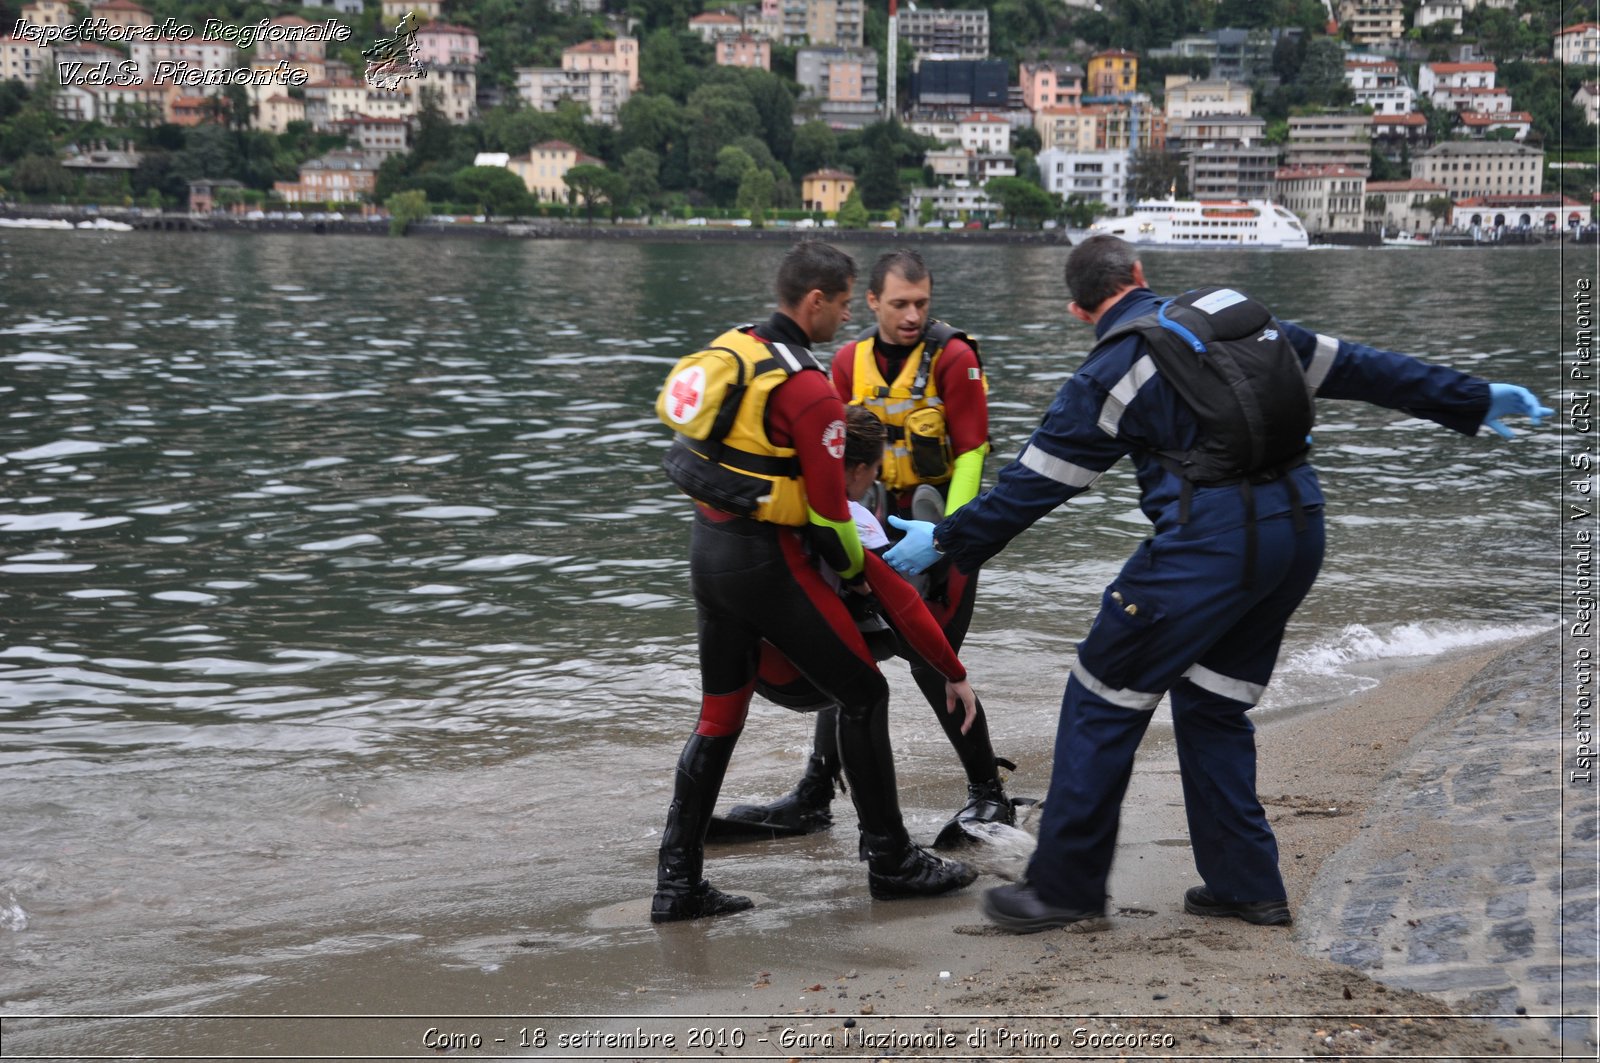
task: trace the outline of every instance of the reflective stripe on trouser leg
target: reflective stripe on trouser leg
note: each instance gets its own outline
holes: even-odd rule
[[[1253,726],[1246,715],[1247,703],[1219,695],[1186,677],[1170,691],[1175,741],[1178,752],[1191,845],[1197,870],[1213,896],[1224,901],[1282,900],[1286,895],[1278,865],[1278,846],[1256,792],[1256,755]]]
[[[1099,909],[1105,904],[1107,883],[1119,825],[1120,808],[1130,779],[1134,756],[1153,711],[1133,711],[1104,699],[1083,684],[1075,671],[1068,681],[1059,720],[1052,774],[1039,828],[1039,844],[1028,867],[1027,880],[1049,904],[1084,909]]]

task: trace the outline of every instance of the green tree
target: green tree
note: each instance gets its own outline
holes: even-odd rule
[[[900,158],[909,151],[902,139],[902,129],[897,121],[873,123],[861,131],[860,146],[856,157],[859,161],[857,188],[861,193],[863,204],[870,210],[885,210],[899,202],[903,193],[899,170]]]
[[[593,224],[595,203],[605,198],[607,187],[607,171],[603,166],[587,163],[572,166],[563,176],[563,180],[569,189],[569,196],[582,201],[588,223]]]
[[[1109,209],[1104,202],[1097,200],[1089,200],[1078,194],[1071,194],[1062,204],[1061,217],[1071,228],[1084,229],[1093,223],[1095,219],[1107,213]]]
[[[628,181],[623,174],[607,170],[599,180],[598,190],[608,207],[609,218],[614,225],[621,213],[626,210],[630,201]]]
[[[459,201],[481,205],[486,221],[496,214],[516,213],[524,206],[528,198],[527,189],[522,179],[505,167],[495,166],[469,166],[458,171],[453,177],[453,195]]]
[[[1345,51],[1341,42],[1332,37],[1317,37],[1309,43],[1297,77],[1297,84],[1303,91],[1308,102],[1334,107],[1348,106],[1353,100],[1353,90],[1345,77]]]
[[[1480,48],[1490,58],[1502,62],[1524,57],[1536,48],[1538,41],[1530,27],[1523,23],[1516,13],[1502,9],[1484,9],[1479,16],[1478,37]]]
[[[649,204],[660,194],[660,159],[656,152],[641,147],[633,149],[623,156],[621,173],[626,182],[630,202]]]
[[[774,177],[770,170],[753,168],[746,173],[739,186],[736,206],[750,219],[754,228],[763,228],[767,211],[771,206],[774,187]]]
[[[984,193],[1000,207],[1009,222],[1013,224],[1031,222],[1035,224],[1057,213],[1057,199],[1036,184],[1019,177],[1001,177],[992,179],[984,185]]]
[[[1171,195],[1182,198],[1187,195],[1187,175],[1182,161],[1178,156],[1159,150],[1141,149],[1133,153],[1129,166],[1128,192],[1133,200],[1161,199]]]
[[[692,37],[688,38],[673,28],[662,27],[651,32],[642,43],[640,51],[640,79],[643,90],[649,93],[663,95],[682,102],[701,84],[701,70],[711,64],[705,63],[697,69],[685,51],[694,51],[699,42]],[[680,25],[688,26],[686,17]]]
[[[1017,148],[1014,152],[1014,161],[1017,177],[1038,185],[1043,186],[1043,178],[1038,165],[1035,152],[1027,148]]]
[[[42,109],[35,98],[0,125],[0,164],[11,163],[29,155],[48,156],[55,154],[54,137],[60,123],[55,115]]]
[[[1430,198],[1423,204],[1423,208],[1432,216],[1436,224],[1449,214],[1453,205],[1450,199],[1445,196],[1436,196]]]
[[[918,211],[918,224],[925,227],[936,215],[936,207],[933,198],[925,195],[919,202]]]
[[[839,148],[839,141],[836,132],[824,122],[812,121],[798,126],[795,131],[790,161],[792,174],[799,180],[807,174],[836,164]]]
[[[1042,150],[1042,139],[1038,130],[1032,126],[1024,126],[1013,131],[1012,142],[1012,151],[1025,150],[1032,151],[1035,155]]]
[[[28,194],[52,197],[67,194],[74,185],[73,177],[54,156],[30,155],[19,160],[13,169],[13,181],[19,190]]]
[[[719,152],[734,141],[759,126],[759,116],[754,105],[739,87],[723,83],[703,86],[692,93],[686,107],[688,180],[691,186],[706,188],[710,186],[715,174]]]
[[[440,105],[441,94],[436,89],[422,88],[419,92],[419,105],[416,122],[416,130],[411,149],[411,167],[414,172],[432,163],[443,164],[449,160],[453,152],[451,131],[448,118]]]
[[[619,147],[624,153],[639,148],[645,148],[663,157],[670,153],[674,144],[683,136],[686,116],[683,106],[669,96],[656,94],[641,93],[630,96],[618,111],[619,133]]]
[[[390,215],[390,227],[389,231],[391,236],[404,236],[412,223],[426,218],[429,214],[429,208],[426,196],[421,190],[408,190],[389,197],[385,200],[385,207]]]
[[[742,184],[747,174],[758,169],[754,159],[742,148],[730,145],[721,149],[718,154],[712,190],[714,200],[721,206],[735,205]]]
[[[845,203],[841,205],[836,217],[839,227],[847,229],[864,229],[868,227],[870,219],[867,209],[863,203],[859,188],[853,188]]]

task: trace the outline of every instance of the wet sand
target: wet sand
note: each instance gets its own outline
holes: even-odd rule
[[[1452,699],[1506,649],[1502,646],[1443,659],[1384,679],[1379,687],[1341,703],[1270,723],[1259,730],[1259,791],[1277,832],[1296,928],[1259,928],[1235,920],[1198,918],[1182,912],[1182,891],[1197,880],[1187,847],[1175,756],[1142,754],[1128,797],[1111,888],[1113,916],[1096,929],[1070,928],[1021,937],[999,933],[976,910],[977,893],[998,880],[986,875],[963,896],[941,900],[874,904],[872,917],[840,928],[833,963],[789,963],[783,943],[753,935],[742,952],[743,970],[726,960],[679,993],[649,1000],[649,1010],[730,1016],[779,1015],[785,1018],[717,1020],[777,1046],[787,1040],[801,1059],[865,1053],[929,1056],[1323,1056],[1486,1057],[1563,1051],[1550,1021],[1462,1018],[1441,996],[1408,991],[1330,959],[1305,906],[1319,896],[1318,876],[1333,856],[1367,831],[1385,831],[1384,779],[1416,749],[1430,744]],[[706,947],[707,927],[680,924],[657,931],[687,957]],[[1565,1042],[1575,1058],[1594,1058],[1592,1021]],[[1560,860],[1559,845],[1547,855],[1552,869]],[[716,931],[732,933],[733,917]]]

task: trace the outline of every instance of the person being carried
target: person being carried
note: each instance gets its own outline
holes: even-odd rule
[[[915,654],[945,677],[941,707],[957,733],[966,733],[976,721],[978,700],[966,681],[953,678],[965,675],[965,669],[915,586],[893,571],[880,557],[891,543],[877,515],[862,502],[877,482],[885,451],[886,431],[882,423],[862,406],[846,406],[845,486],[850,508],[865,554],[864,574],[871,596],[846,593],[833,571],[824,567],[819,569],[830,585],[840,590],[868,647],[879,661],[898,654]],[[830,729],[818,724],[818,745],[827,750],[829,759],[837,764],[837,706],[770,642],[762,641],[756,691],[773,702],[796,711],[826,714]],[[766,823],[714,816],[711,834],[721,841],[736,841],[789,833]],[[960,716],[953,712],[953,700],[959,700],[965,711]]]
[[[717,891],[702,875],[706,829],[755,687],[760,642],[770,642],[841,706],[838,730],[842,766],[857,812],[870,892],[876,898],[936,895],[969,885],[977,874],[963,863],[941,859],[911,842],[900,812],[888,728],[888,687],[841,597],[821,578],[812,554],[834,571],[850,594],[864,593],[867,561],[844,492],[845,409],[808,348],[831,338],[848,316],[856,268],[850,257],[823,242],[800,242],[785,255],[775,282],[779,310],[761,325],[730,330],[674,367],[657,399],[657,413],[677,434],[663,462],[669,478],[696,502],[690,548],[690,575],[697,616],[701,693],[698,721],[678,760],[674,787],[660,846],[651,918],[656,924],[748,910],[751,900]]]
[[[960,568],[975,568],[1043,516],[1091,485],[1125,453],[1135,456],[1143,510],[1155,529],[1105,590],[1097,618],[1077,650],[1061,706],[1052,773],[1035,850],[1023,881],[986,891],[984,914],[1007,931],[1031,932],[1103,915],[1122,802],[1138,745],[1161,697],[1169,695],[1192,853],[1202,882],[1183,895],[1186,912],[1272,926],[1291,922],[1274,835],[1255,790],[1256,750],[1248,710],[1258,702],[1272,674],[1287,622],[1314,582],[1324,555],[1324,499],[1309,457],[1314,397],[1366,400],[1472,435],[1483,425],[1509,438],[1501,417],[1518,412],[1537,422],[1551,413],[1527,390],[1280,322],[1266,307],[1232,287],[1204,287],[1167,301],[1149,289],[1134,247],[1112,236],[1095,236],[1072,250],[1064,271],[1072,316],[1095,327],[1097,344],[1065,384],[1020,454],[1001,471],[994,488],[941,523],[907,522],[905,537],[886,557],[899,571],[917,571],[945,556]]]
[[[889,447],[882,466],[883,510],[894,515],[953,514],[977,495],[989,442],[987,383],[975,340],[930,315],[933,278],[917,251],[902,249],[880,255],[870,275],[867,302],[875,317],[874,326],[836,352],[830,373],[836,392],[853,408],[867,409],[886,426]],[[967,803],[935,838],[934,847],[952,847],[967,839],[963,824],[986,822],[1015,823],[1015,814],[999,773],[1015,766],[994,754],[986,715],[980,703],[970,729],[944,711],[944,673],[914,647],[906,647],[911,672],[960,759],[967,781]],[[801,779],[792,792],[766,805],[737,805],[723,818],[776,834],[803,834],[826,829],[832,822],[830,807],[839,766],[833,741],[834,709],[818,710],[812,751]],[[924,583],[928,604],[951,647],[958,653],[969,628],[976,599],[978,571],[960,572],[943,565]]]

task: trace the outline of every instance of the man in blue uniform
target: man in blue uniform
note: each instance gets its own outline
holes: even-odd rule
[[[1287,622],[1317,576],[1324,550],[1323,495],[1306,454],[1312,396],[1363,400],[1408,412],[1472,436],[1482,424],[1509,438],[1499,419],[1509,413],[1550,416],[1529,391],[1279,322],[1264,307],[1230,288],[1203,289],[1168,303],[1149,289],[1132,245],[1100,235],[1074,249],[1065,268],[1072,315],[1095,327],[1099,343],[1062,389],[1025,447],[988,492],[938,524],[904,521],[907,535],[886,558],[903,573],[919,571],[944,554],[961,569],[975,569],[1035,521],[1088,487],[1126,453],[1135,456],[1142,509],[1156,527],[1104,593],[1101,610],[1079,650],[1064,694],[1039,842],[1023,882],[987,890],[982,907],[993,922],[1015,932],[1033,932],[1103,915],[1120,811],[1137,748],[1160,697],[1169,694],[1193,854],[1202,882],[1184,894],[1187,912],[1277,926],[1291,922],[1274,836],[1255,792],[1255,745],[1247,711],[1258,701],[1272,673]]]

